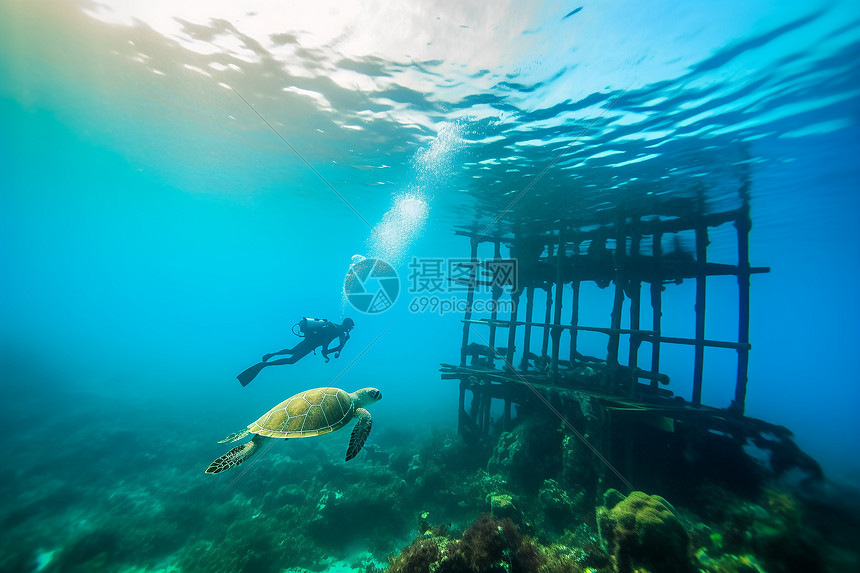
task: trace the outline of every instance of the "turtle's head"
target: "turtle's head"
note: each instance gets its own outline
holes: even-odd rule
[[[358,390],[353,393],[357,408],[358,407],[365,407],[382,399],[382,395],[379,389],[373,388],[365,388]]]

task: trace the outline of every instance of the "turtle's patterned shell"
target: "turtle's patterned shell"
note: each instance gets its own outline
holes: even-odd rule
[[[274,438],[289,438],[312,437],[331,432],[341,428],[353,418],[354,409],[350,395],[341,389],[328,387],[314,389],[302,392],[282,402],[247,427],[251,433]]]

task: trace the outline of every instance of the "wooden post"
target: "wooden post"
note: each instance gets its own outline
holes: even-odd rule
[[[614,275],[615,289],[613,305],[611,316],[611,328],[617,332],[610,333],[609,338],[607,362],[609,366],[614,366],[618,365],[618,356],[620,339],[620,335],[617,331],[621,326],[622,311],[624,299],[624,292],[623,285],[624,279],[622,271],[624,256],[624,252],[626,245],[626,234],[624,230],[624,219],[619,217],[616,223],[616,243],[613,257],[615,268],[615,277]]]
[[[660,348],[660,344],[659,337],[661,333],[662,305],[662,272],[660,259],[662,255],[662,232],[655,231],[652,238],[652,245],[654,269],[654,273],[650,288],[652,312],[652,331],[656,332],[656,339],[652,340],[651,369],[652,374],[659,374]],[[652,390],[656,390],[658,386],[658,382],[656,378],[652,378],[650,385]]]
[[[558,362],[560,342],[562,331],[560,327],[561,323],[561,314],[563,303],[563,288],[564,284],[563,275],[563,266],[565,255],[565,226],[559,228],[558,241],[558,245],[556,251],[556,269],[555,292],[555,306],[553,319],[552,338],[551,375],[555,377],[558,370]]]
[[[458,413],[458,434],[461,435],[463,434],[463,414],[465,411],[465,399],[466,383],[464,379],[460,378],[459,390]]]
[[[547,356],[548,352],[549,340],[551,327],[550,323],[552,315],[552,306],[553,304],[551,288],[548,282],[544,284],[544,289],[546,293],[546,304],[543,336],[542,345],[541,356]],[[553,250],[554,246],[551,240],[548,245],[548,252],[547,261],[553,256]]]
[[[489,435],[491,416],[492,392],[492,382],[488,381],[484,390],[483,395],[482,416],[483,418],[481,427],[483,437],[487,438]]]
[[[638,278],[640,274],[635,272],[636,279],[631,278],[628,287],[628,295],[631,301],[630,308],[630,328],[632,332],[630,336],[629,353],[628,365],[634,372],[638,365],[638,353],[641,342],[641,338],[637,331],[640,329],[641,282]],[[638,259],[641,236],[638,227],[635,223],[631,231],[631,246],[630,259]],[[638,379],[633,375],[631,378],[631,383],[629,392],[630,397],[635,394]]]
[[[734,402],[731,409],[733,413],[742,416],[745,410],[745,401],[748,379],[748,370],[749,352],[748,348],[749,336],[750,275],[749,246],[749,233],[751,229],[751,221],[749,213],[749,203],[745,200],[743,206],[740,210],[736,222],[738,250],[739,255],[738,270],[739,310],[739,326],[738,342],[740,346],[738,350],[738,361],[737,378]]]
[[[517,290],[511,290],[511,298],[512,306],[509,324],[508,340],[506,360],[506,368],[514,369],[512,364],[515,348],[515,340],[517,324],[518,304],[521,292],[518,286]]]
[[[496,331],[497,327],[495,323],[497,316],[498,302],[503,290],[497,283],[496,274],[498,267],[493,269],[492,278],[493,283],[491,288],[492,292],[491,322],[489,336],[489,346],[491,350],[489,361],[491,367],[495,369],[495,347]],[[497,264],[501,257],[501,250],[500,241],[496,240],[494,246],[494,260]]]
[[[511,296],[512,307],[508,335],[508,341],[505,370],[514,370],[513,363],[518,311],[519,302],[521,291],[518,284],[516,290],[512,289]],[[509,429],[511,414],[511,383],[505,382],[503,387],[504,401],[504,419],[505,427]]]
[[[482,403],[482,399],[481,398],[483,393],[480,389],[480,385],[474,382],[471,386],[472,396],[470,404],[470,411],[469,413],[474,426],[477,426]]]
[[[470,279],[467,292],[467,305],[464,317],[465,321],[463,326],[460,367],[466,366],[469,340],[470,323],[467,321],[471,320],[477,269],[477,255],[478,243],[475,237],[471,236],[471,249],[470,256],[471,262],[470,275]]]
[[[579,304],[581,282],[575,279],[572,283],[572,299],[571,322],[572,327],[570,331],[570,359],[571,364],[575,364],[577,353],[577,333]]]
[[[534,286],[528,286],[526,291],[527,299],[526,313],[524,331],[524,337],[522,353],[522,357],[520,365],[520,369],[524,372],[528,370],[528,355],[530,352],[530,344],[534,301]]]
[[[697,406],[701,404],[702,385],[704,368],[705,312],[706,290],[706,263],[708,240],[708,230],[706,222],[699,222],[695,230],[696,234],[696,263],[697,267],[696,284],[696,296],[695,311],[696,315],[695,336],[696,341],[694,363],[694,373],[692,397],[693,404]]]
[[[572,291],[571,314],[570,323],[572,327],[569,332],[570,338],[570,348],[569,359],[572,365],[575,363],[577,352],[577,334],[579,303],[580,285],[580,281],[576,279],[578,272],[577,268],[573,265],[572,270],[572,282],[571,280]],[[572,260],[574,265],[578,259],[580,243],[578,239],[571,243],[572,249]]]
[[[503,427],[506,432],[511,428],[511,388],[507,383],[503,391],[505,395],[504,400],[503,421],[504,419]]]

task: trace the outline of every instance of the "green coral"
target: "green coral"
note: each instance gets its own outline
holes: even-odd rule
[[[606,497],[610,504],[597,509],[597,519],[599,528],[606,549],[610,554],[614,565],[618,573],[643,572],[687,573],[694,570],[690,547],[690,537],[673,507],[662,497],[635,491],[616,503],[617,493],[611,491]]]

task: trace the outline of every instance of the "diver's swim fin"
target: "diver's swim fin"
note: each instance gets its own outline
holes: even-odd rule
[[[237,378],[240,382],[243,387],[248,385],[260,372],[264,367],[268,366],[268,364],[264,362],[261,362],[247,369],[238,375]]]

